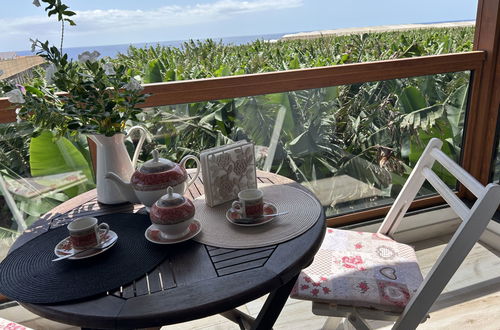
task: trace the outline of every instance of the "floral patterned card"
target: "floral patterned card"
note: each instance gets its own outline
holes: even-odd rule
[[[246,141],[240,141],[233,144],[223,146],[204,150],[200,155],[201,164],[206,203],[212,207],[237,198],[238,193],[242,190],[257,187],[254,148],[254,144]]]

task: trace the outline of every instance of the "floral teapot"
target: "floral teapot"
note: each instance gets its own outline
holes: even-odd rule
[[[200,163],[197,157],[190,155],[184,157],[179,164],[163,158],[160,158],[157,150],[153,150],[153,159],[146,162],[137,170],[133,173],[130,182],[126,182],[114,172],[108,172],[105,177],[114,182],[117,186],[124,197],[131,203],[140,203],[145,205],[148,210],[160,198],[167,193],[167,188],[172,186],[173,192],[183,195],[186,190],[197,178],[201,169]],[[197,169],[192,179],[188,181],[188,177],[185,165],[188,159],[193,159],[197,164]]]

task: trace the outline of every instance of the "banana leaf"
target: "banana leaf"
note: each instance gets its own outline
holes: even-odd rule
[[[453,133],[453,136],[456,142],[460,142],[462,135],[464,125],[465,115],[467,109],[468,93],[468,84],[467,84],[460,87],[450,95],[445,104],[445,107],[448,121],[450,122]]]
[[[403,89],[399,97],[399,102],[403,113],[411,113],[417,110],[427,107],[427,103],[425,98],[419,89],[413,86],[410,86]]]
[[[162,82],[163,78],[161,70],[161,64],[159,60],[157,59],[153,59],[146,64],[146,67],[144,73],[144,78],[143,76],[144,83],[149,83]]]
[[[42,176],[62,173],[74,171],[81,171],[88,178],[88,183],[70,188],[64,191],[69,197],[73,197],[92,188],[93,177],[90,165],[80,151],[67,139],[63,137],[55,140],[53,134],[48,131],[44,131],[38,136],[31,139],[30,144],[30,167],[32,176]]]

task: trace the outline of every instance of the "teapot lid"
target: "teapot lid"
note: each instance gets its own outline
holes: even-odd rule
[[[167,194],[161,197],[157,202],[158,207],[164,207],[162,208],[168,207],[172,207],[180,205],[185,202],[185,198],[181,195],[177,193],[174,192],[172,187],[170,185],[167,189]]]
[[[161,158],[159,157],[159,153],[157,149],[152,150],[153,158],[153,159],[147,161],[143,164],[139,170],[139,172],[147,174],[154,173],[156,173],[168,171],[175,167],[175,163],[167,159]]]

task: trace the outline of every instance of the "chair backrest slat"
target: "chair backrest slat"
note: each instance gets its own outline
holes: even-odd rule
[[[470,210],[457,196],[432,170],[426,167],[422,171],[427,180],[445,200],[450,206],[457,214],[463,220],[467,219],[470,213]]]
[[[442,146],[442,142],[438,139],[431,139],[408,178],[380,227],[377,232],[392,237],[401,221],[425,180],[425,178],[422,171],[424,167],[432,168],[435,160],[431,155],[431,151],[434,149],[438,149]]]
[[[430,153],[432,157],[440,163],[454,176],[468,189],[477,197],[484,191],[484,186],[461,167],[452,160],[444,153],[440,150],[436,148],[433,148]]]

